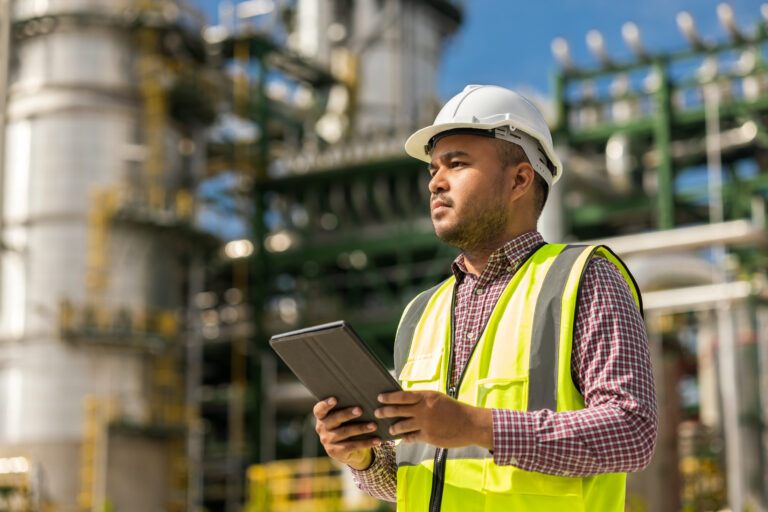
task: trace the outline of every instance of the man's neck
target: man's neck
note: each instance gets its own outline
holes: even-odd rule
[[[469,273],[479,277],[487,265],[489,259],[492,252],[486,252],[482,253],[474,252],[468,252],[464,251],[464,265]]]
[[[535,226],[533,229],[528,229],[507,237],[494,243],[488,243],[485,247],[472,249],[466,249],[463,251],[464,259],[464,264],[468,272],[479,277],[485,269],[492,254],[509,241],[513,240],[524,234],[536,230]]]

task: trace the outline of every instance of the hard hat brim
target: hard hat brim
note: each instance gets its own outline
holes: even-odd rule
[[[438,134],[448,131],[461,128],[484,130],[489,130],[503,126],[509,126],[522,131],[533,137],[537,140],[555,168],[555,173],[552,179],[553,184],[559,179],[562,173],[562,163],[556,155],[549,151],[547,142],[540,139],[534,131],[509,120],[503,122],[490,124],[470,123],[465,122],[453,123],[446,123],[428,126],[418,130],[411,135],[405,142],[405,150],[408,155],[425,162],[430,163],[432,159],[425,149],[431,139]]]

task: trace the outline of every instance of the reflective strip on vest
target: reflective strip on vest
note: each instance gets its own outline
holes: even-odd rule
[[[606,247],[547,244],[538,249],[517,271],[501,295],[467,364],[459,385],[458,400],[481,407],[529,411],[548,409],[555,411],[576,410],[584,407],[583,398],[572,381],[570,369],[572,339],[578,293],[588,261],[595,256],[607,258],[619,268],[641,309],[640,293],[626,266]],[[477,446],[448,450],[442,511],[489,510],[571,510],[620,512],[624,509],[625,473],[584,478],[549,475],[495,464],[491,452]],[[455,278],[451,278],[421,294],[407,307],[397,333],[395,351],[396,373],[404,389],[446,391],[449,371]],[[435,447],[420,443],[400,443],[397,448],[398,512],[426,510],[430,496]]]

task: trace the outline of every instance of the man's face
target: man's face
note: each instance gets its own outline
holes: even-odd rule
[[[438,141],[433,150],[429,169],[432,177],[429,184],[431,195],[431,218],[438,238],[465,251],[472,251],[494,244],[507,227],[510,215],[509,200],[513,181],[501,166],[493,139],[464,134],[446,136]]]

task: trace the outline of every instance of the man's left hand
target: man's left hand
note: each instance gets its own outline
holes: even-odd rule
[[[479,445],[489,450],[493,450],[492,417],[491,410],[472,406],[458,401],[445,394],[434,391],[399,391],[379,395],[378,399],[384,406],[376,409],[375,414],[377,418],[387,418],[402,417],[403,419],[390,426],[391,435],[401,435],[403,442],[422,442],[443,448],[454,448],[472,445]]]

